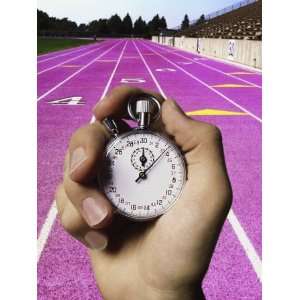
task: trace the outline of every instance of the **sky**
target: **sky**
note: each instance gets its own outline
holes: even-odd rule
[[[51,16],[59,18],[66,17],[71,20],[77,22],[77,24],[83,23],[87,23],[93,20],[101,18],[107,18],[116,13],[123,18],[127,12],[131,15],[133,21],[140,16],[147,21],[151,20],[154,15],[158,13],[161,16],[165,16],[169,28],[172,28],[181,24],[184,14],[188,14],[190,20],[198,19],[201,14],[208,14],[240,1],[237,0],[180,0],[127,0],[38,0],[38,9],[43,10]]]

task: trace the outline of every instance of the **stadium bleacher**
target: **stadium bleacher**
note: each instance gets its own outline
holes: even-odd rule
[[[247,5],[215,17],[211,19],[207,20],[203,23],[198,25],[192,25],[188,28],[177,32],[176,36],[198,37],[207,38],[239,39],[258,40],[262,40],[262,2],[263,1],[259,0]]]

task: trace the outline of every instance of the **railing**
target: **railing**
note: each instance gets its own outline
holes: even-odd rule
[[[216,17],[220,16],[224,14],[240,8],[248,5],[258,1],[259,0],[244,0],[237,3],[226,7],[222,9],[209,14],[205,15],[205,20],[210,20]],[[190,25],[195,25],[198,19],[196,20],[192,20],[190,23]],[[178,30],[182,26],[178,26],[174,28],[172,28]]]
[[[245,6],[246,6],[255,2],[257,2],[257,0],[246,0],[239,2],[230,6],[224,8],[215,12],[205,15],[205,20],[209,20],[219,16],[237,9],[242,7]],[[195,20],[194,23],[196,22]]]

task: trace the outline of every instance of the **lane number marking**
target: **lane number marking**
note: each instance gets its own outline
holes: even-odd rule
[[[85,103],[85,101],[83,101],[83,97],[79,96],[72,96],[74,97],[70,97],[56,100],[52,100],[48,102],[49,104],[54,105],[84,105]]]
[[[183,65],[189,65],[194,63],[192,62],[177,62],[178,64]]]
[[[176,72],[176,70],[171,68],[159,68],[155,70],[158,72]]]
[[[139,83],[144,83],[146,82],[145,79],[141,78],[122,78],[120,82],[123,83],[134,83],[132,84]]]

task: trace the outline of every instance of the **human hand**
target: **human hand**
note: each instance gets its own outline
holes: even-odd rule
[[[96,185],[96,174],[101,168],[101,159],[109,134],[100,122],[107,116],[113,116],[118,122],[123,131],[129,130],[126,124],[120,118],[127,118],[126,105],[129,98],[145,91],[130,87],[122,86],[115,89],[93,109],[97,121],[81,128],[72,136],[66,157],[63,183],[57,188],[56,199],[61,222],[66,231],[89,248],[89,253],[96,280],[104,299],[109,300],[151,300],[201,299],[201,282],[206,272],[221,229],[231,205],[232,196],[230,183],[227,175],[220,131],[215,127],[203,122],[194,121],[185,115],[174,101],[164,99],[159,95],[153,94],[162,102],[161,119],[154,125],[155,129],[170,136],[183,152],[187,165],[187,180],[182,193],[174,206],[165,214],[154,221],[135,223],[113,213],[113,209],[109,201]]]

